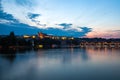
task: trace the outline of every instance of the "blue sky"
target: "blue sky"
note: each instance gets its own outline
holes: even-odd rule
[[[94,37],[113,38],[120,38],[120,4],[120,0],[1,0],[1,11],[2,11],[0,15],[4,14],[4,15],[8,14],[12,16],[12,19],[14,19],[17,21],[11,20],[11,21],[5,18],[5,16],[3,19],[1,15],[0,18],[0,28],[0,34],[4,34],[8,33],[13,30],[14,32],[15,30],[16,34],[25,34],[23,33],[30,34],[34,34],[38,32],[36,31],[41,31],[49,34],[66,36],[85,37]],[[28,29],[30,29],[31,33],[30,33]],[[14,26],[17,24],[18,27]],[[5,25],[9,23],[9,27],[8,25]],[[59,25],[61,24],[66,24],[64,25]],[[2,27],[3,25],[7,27]],[[23,28],[24,26],[24,31],[22,30]],[[5,30],[7,31],[2,31]]]

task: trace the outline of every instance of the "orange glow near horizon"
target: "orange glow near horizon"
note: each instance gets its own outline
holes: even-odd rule
[[[85,37],[88,38],[120,38],[120,36],[118,32],[108,32],[110,31],[106,32],[94,32],[96,31],[88,33]]]

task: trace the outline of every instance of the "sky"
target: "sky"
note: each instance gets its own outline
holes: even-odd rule
[[[48,34],[60,36],[65,36],[82,37],[95,38],[93,37],[110,38],[120,38],[120,4],[120,0],[0,0],[0,35],[4,35],[8,34],[12,31],[14,31],[16,35],[31,34],[37,34],[37,32],[42,32]]]

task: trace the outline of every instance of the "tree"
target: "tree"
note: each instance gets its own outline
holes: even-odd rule
[[[15,35],[14,32],[10,32],[10,34],[8,38],[8,41],[10,45],[16,45],[17,40]]]

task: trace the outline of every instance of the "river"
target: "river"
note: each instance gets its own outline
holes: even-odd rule
[[[120,80],[120,49],[112,48],[81,48],[73,49],[75,48],[70,48],[68,49],[45,49],[35,50],[19,51],[15,52],[15,55],[10,52],[9,56],[8,54],[0,54],[0,80]]]

